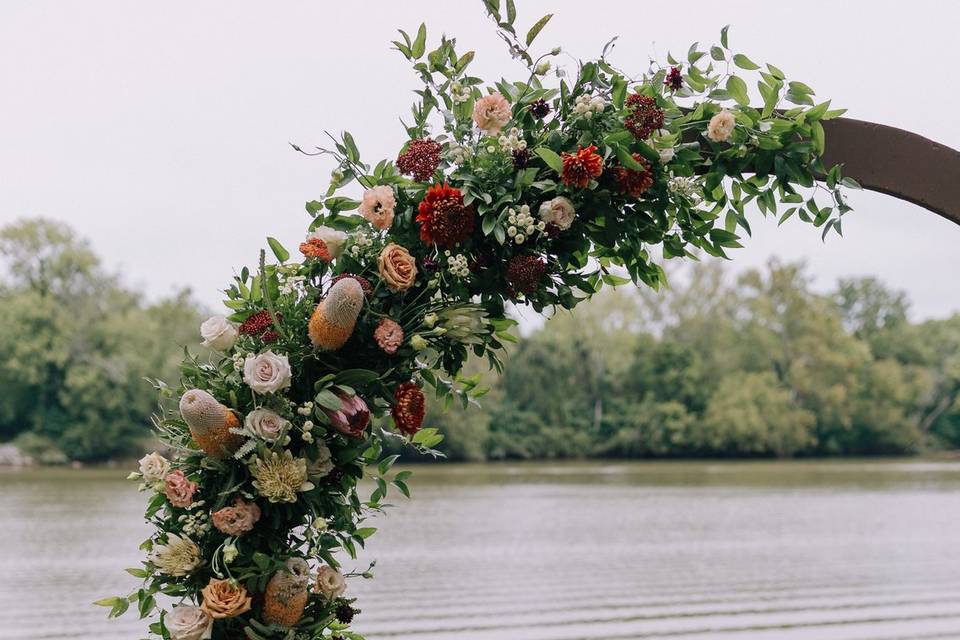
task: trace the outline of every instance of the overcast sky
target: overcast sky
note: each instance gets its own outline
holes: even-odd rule
[[[228,2],[166,2],[0,0],[0,226],[23,216],[43,216],[62,221],[90,240],[109,268],[156,298],[188,284],[200,300],[214,307],[235,268],[253,264],[267,234],[296,247],[308,222],[302,203],[323,193],[331,166],[326,161],[298,156],[286,143],[323,144],[323,129],[352,131],[366,161],[395,156],[405,137],[397,117],[407,115],[415,80],[401,55],[389,48],[398,26],[412,31],[424,20],[433,39],[443,32],[457,37],[460,50],[478,50],[472,72],[488,79],[521,75],[483,15],[480,0]],[[849,110],[847,115],[907,129],[960,149],[954,52],[959,11],[948,2],[731,1],[677,3],[516,0],[523,29],[549,10],[557,14],[537,42],[544,50],[558,44],[576,57],[594,57],[610,35],[621,36],[613,60],[627,70],[644,70],[650,57],[664,58],[668,50],[684,53],[691,42],[715,43],[724,24],[731,23],[730,47],[758,61],[769,61]],[[778,230],[754,211],[754,236],[734,257],[735,270],[761,265],[771,257],[808,260],[822,290],[831,287],[839,277],[871,274],[910,294],[915,318],[939,317],[960,310],[960,228],[918,207],[866,191],[850,195],[856,211],[844,219],[845,237],[820,241],[819,231],[793,219]]]

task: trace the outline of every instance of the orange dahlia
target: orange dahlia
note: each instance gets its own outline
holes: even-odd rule
[[[409,436],[415,435],[422,425],[425,414],[425,397],[421,389],[412,382],[404,382],[396,390],[394,396],[394,403],[390,410],[397,429],[402,433]]]
[[[596,153],[597,146],[591,145],[584,148],[578,147],[576,154],[563,153],[562,157],[563,167],[561,178],[566,185],[581,188],[586,187],[592,178],[599,177],[603,169],[603,162],[601,156]]]
[[[650,163],[639,154],[635,153],[631,157],[643,166],[644,170],[635,170],[620,166],[616,167],[615,172],[615,177],[621,192],[635,198],[639,198],[653,183],[653,175]]]
[[[416,221],[420,223],[420,239],[427,244],[434,244],[446,248],[451,248],[467,239],[474,229],[475,221],[475,211],[472,205],[465,205],[461,191],[444,183],[443,185],[435,184],[428,189],[423,200],[419,205]]]

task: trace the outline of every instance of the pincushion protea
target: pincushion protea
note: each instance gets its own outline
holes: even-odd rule
[[[310,339],[314,346],[323,351],[333,351],[343,346],[352,335],[359,313],[364,305],[364,293],[361,283],[352,278],[343,278],[331,286],[326,297],[317,306],[309,322],[308,331]]]
[[[232,432],[231,429],[239,429],[241,425],[236,415],[227,407],[220,403],[207,391],[192,388],[181,396],[179,407],[181,415],[188,426],[193,438],[204,452],[215,458],[227,458],[242,445],[243,437]]]
[[[286,562],[286,569],[276,572],[268,582],[266,591],[264,596],[263,617],[264,622],[287,627],[294,627],[302,618],[308,597],[308,589],[310,581],[310,568],[307,562],[301,558],[289,558]]]

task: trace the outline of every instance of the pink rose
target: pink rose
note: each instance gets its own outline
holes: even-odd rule
[[[179,469],[170,473],[165,477],[164,484],[164,493],[172,505],[176,507],[185,508],[189,506],[193,501],[193,497],[198,485],[186,478],[183,472]]]
[[[261,518],[261,511],[256,503],[246,502],[238,497],[232,507],[225,507],[211,514],[214,527],[224,534],[231,536],[239,536],[252,530],[255,524]]]
[[[359,211],[361,215],[375,227],[382,230],[386,230],[390,228],[393,222],[395,212],[396,200],[393,190],[390,186],[382,185],[367,190],[363,195]]]
[[[509,103],[500,93],[495,92],[480,99],[474,104],[473,119],[480,130],[489,135],[496,135],[509,121],[511,117],[511,111]]]

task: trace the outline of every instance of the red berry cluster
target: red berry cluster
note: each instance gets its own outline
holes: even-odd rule
[[[624,121],[625,127],[639,140],[643,140],[649,137],[655,131],[661,128],[664,122],[664,112],[657,107],[654,98],[638,94],[633,94],[627,98],[626,104],[629,114]]]
[[[252,315],[240,325],[239,330],[241,334],[253,336],[261,339],[263,342],[268,343],[276,341],[279,335],[273,328],[273,323],[270,314],[267,310],[261,310]],[[277,318],[278,322],[282,322],[282,315],[278,313]]]
[[[506,279],[514,290],[527,295],[531,295],[538,289],[543,276],[546,270],[546,263],[541,257],[530,255],[516,255],[511,258],[508,264],[506,272]]]
[[[423,138],[410,141],[407,150],[399,155],[397,161],[397,166],[401,173],[413,176],[417,181],[424,182],[429,180],[439,165],[442,148],[440,144],[430,138]]]

